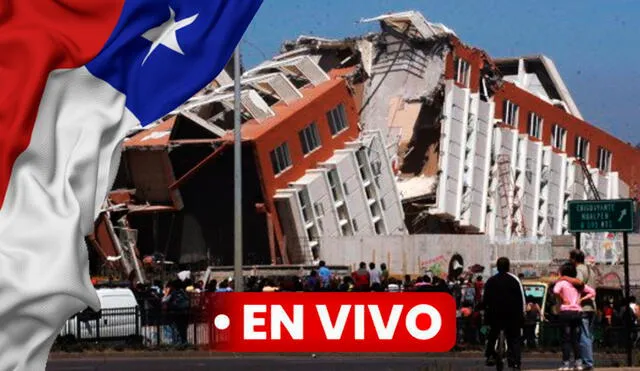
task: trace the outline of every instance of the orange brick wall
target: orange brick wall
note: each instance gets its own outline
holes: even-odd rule
[[[344,142],[357,139],[359,131],[358,126],[358,115],[355,102],[343,80],[336,84],[321,95],[310,101],[302,108],[285,117],[272,129],[258,137],[254,143],[263,183],[267,204],[273,208],[272,202],[276,189],[288,187],[288,183],[296,180],[303,176],[306,170],[315,168],[319,162],[325,161],[332,156],[335,149],[344,148]],[[298,132],[315,120],[321,139],[321,147],[304,157]],[[292,167],[276,176],[274,175],[271,163],[270,152],[287,140],[292,163]],[[332,137],[326,114],[340,103],[344,104],[349,127],[336,136]],[[334,82],[326,82],[330,84]]]
[[[575,137],[580,136],[589,141],[589,164],[593,167],[597,167],[598,148],[603,147],[612,153],[612,171],[618,172],[621,180],[631,187],[635,184],[640,184],[640,151],[633,146],[592,125],[573,116],[562,109],[551,104],[509,82],[504,82],[502,86],[496,93],[494,97],[495,105],[495,118],[501,120],[503,116],[503,102],[506,98],[519,106],[519,133],[527,134],[528,112],[532,111],[543,118],[542,139],[545,145],[551,145],[551,133],[553,125],[557,124],[567,130],[566,145],[566,152],[573,157],[575,151]],[[454,55],[466,60],[471,66],[470,88],[472,93],[478,92],[481,69],[484,63],[484,58],[489,58],[482,50],[465,46],[457,38],[453,37],[451,41],[453,50],[447,57],[445,75],[447,79],[454,79]]]

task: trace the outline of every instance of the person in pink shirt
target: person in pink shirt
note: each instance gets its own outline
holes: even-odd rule
[[[562,350],[563,364],[558,370],[583,370],[579,345],[582,304],[583,301],[591,299],[595,297],[595,290],[591,287],[585,284],[581,291],[575,288],[572,284],[564,280],[561,280],[555,283],[553,290],[554,294],[559,298],[561,304],[560,309],[559,316],[563,331],[563,343]],[[560,269],[560,276],[576,278],[577,274],[575,266],[570,263],[566,263]],[[571,353],[572,349],[574,354],[574,367],[571,367]]]

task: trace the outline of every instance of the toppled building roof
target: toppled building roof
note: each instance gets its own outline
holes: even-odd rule
[[[536,55],[532,56],[527,56],[504,58],[497,58],[493,60],[503,76],[504,80],[515,83],[516,85],[545,100],[552,104],[560,106],[568,112],[579,119],[583,118],[560,74],[552,60],[544,55]]]
[[[444,25],[440,23],[432,23],[426,20],[422,14],[416,11],[405,11],[407,12],[391,13],[379,16],[373,18],[363,19],[359,22],[363,23],[379,21],[392,28],[413,38],[427,39],[444,34],[450,34],[455,36],[455,33]]]

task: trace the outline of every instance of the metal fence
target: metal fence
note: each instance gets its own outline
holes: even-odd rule
[[[88,309],[73,316],[66,322],[59,335],[56,344],[59,348],[74,344],[117,344],[121,346],[130,346],[150,348],[166,346],[190,345],[208,349],[209,339],[209,324],[206,320],[204,303],[199,296],[193,296],[191,302],[191,309],[183,312],[175,312],[163,310],[159,302],[143,300],[139,301],[139,305],[131,308],[107,308],[97,312]]]
[[[206,350],[212,349],[210,342],[218,343],[224,342],[214,330],[206,309],[206,303],[203,296],[192,296],[191,309],[182,313],[166,311],[156,302],[140,300],[138,306],[131,308],[103,309],[99,312],[87,310],[77,314],[68,320],[60,333],[55,348],[64,350],[72,344],[88,347],[98,344],[107,345],[117,344],[122,347],[133,347],[147,349],[181,346]],[[640,350],[639,327],[630,328],[616,324],[610,326],[596,321],[594,334],[594,351],[615,354],[624,352],[627,337],[631,337],[636,350]],[[562,343],[560,323],[554,320],[526,324],[523,334],[524,349],[534,349],[543,351],[560,352]],[[458,345],[481,349],[485,341],[488,328],[477,318],[458,318],[457,326],[458,336]]]
[[[631,338],[634,350],[640,351],[640,326],[635,326],[630,329],[621,325],[604,325],[600,323],[595,323],[592,335],[594,352],[614,354],[619,353],[625,353],[626,339]],[[525,324],[522,335],[523,350],[530,350],[556,352],[561,352],[562,346],[562,324],[558,321],[538,321]],[[457,346],[480,349],[484,346],[489,329],[486,325],[478,323],[469,318],[458,318],[457,325]]]

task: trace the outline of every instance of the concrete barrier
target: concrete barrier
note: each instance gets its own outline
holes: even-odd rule
[[[491,242],[486,235],[448,235],[426,234],[422,235],[388,236],[362,236],[322,237],[320,245],[320,257],[330,265],[349,265],[353,270],[359,262],[386,263],[392,275],[421,274],[430,271],[436,274],[448,272],[451,259],[455,256],[462,259],[465,268],[478,264],[486,267],[485,274],[491,274],[491,267],[499,256],[509,257],[515,272],[521,272],[528,276],[544,276],[556,271],[561,262],[566,260],[575,243],[573,236],[560,236],[542,241],[519,240],[508,243]],[[617,237],[612,240],[603,239],[601,235],[586,236],[582,244],[586,253],[595,261],[595,272],[601,281],[612,285],[623,277],[622,262],[622,248]],[[640,235],[629,235],[631,283],[636,285],[640,284]]]

